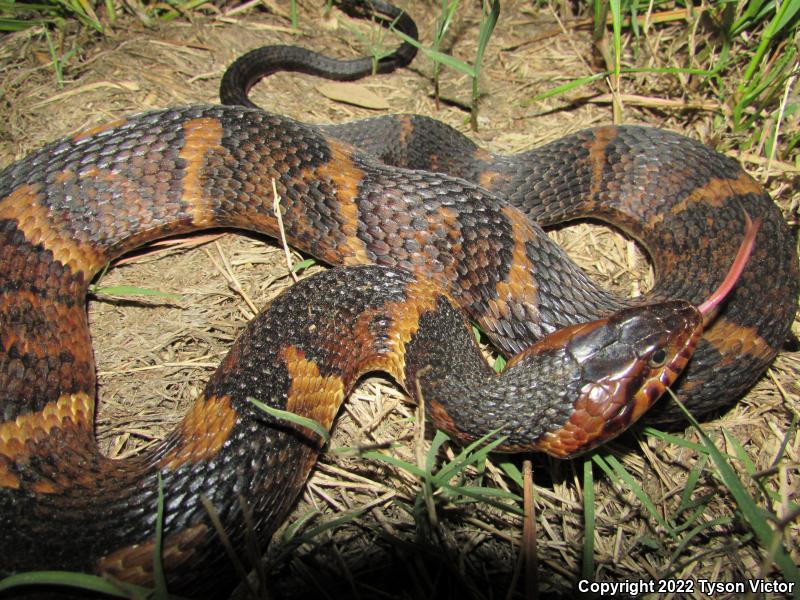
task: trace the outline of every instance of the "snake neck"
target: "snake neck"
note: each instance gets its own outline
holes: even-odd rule
[[[501,436],[505,438],[499,449],[535,448],[537,440],[548,432],[561,428],[569,419],[583,383],[580,367],[564,348],[529,356],[520,365],[511,367],[500,375],[489,367],[475,344],[456,335],[465,331],[463,317],[442,298],[437,309],[420,316],[419,325],[421,334],[416,336],[407,344],[403,383],[409,394],[419,402],[424,402],[427,414],[437,426],[464,446],[486,436]]]

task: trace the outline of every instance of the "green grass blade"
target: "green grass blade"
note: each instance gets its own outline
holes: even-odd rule
[[[296,525],[294,533],[288,542],[284,544],[279,553],[274,559],[274,564],[279,564],[286,560],[287,556],[295,552],[298,546],[307,543],[314,545],[320,543],[316,540],[322,534],[335,529],[359,518],[366,512],[364,509],[356,509],[341,516],[324,522],[308,531],[302,533],[298,533],[302,525],[310,519],[306,518],[300,524]],[[311,516],[319,513],[313,510]]]
[[[153,595],[156,600],[168,600],[168,593],[162,558],[163,538],[164,512],[164,491],[161,473],[159,471],[158,476],[158,497],[157,508],[156,529],[153,560],[153,564],[154,580],[155,586]]]
[[[333,519],[328,520],[304,533],[297,536],[295,540],[295,544],[300,544],[308,542],[312,542],[322,534],[326,532],[334,529],[357,519],[365,513],[365,509],[356,509],[341,516]]]
[[[17,2],[13,2],[2,0],[0,3],[0,12],[17,15],[21,13],[32,12],[56,13],[56,7],[51,4],[41,4]]]
[[[736,456],[740,463],[744,466],[746,471],[749,475],[753,475],[757,469],[744,448],[740,442],[729,432],[725,428],[721,428],[721,431],[727,442],[732,446]]]
[[[373,60],[373,74],[376,73],[379,61],[393,53],[395,49],[387,48],[384,42],[384,37],[385,29],[381,28],[370,35],[365,35],[361,33],[354,27],[347,26],[348,30],[367,48]],[[394,30],[394,26],[400,16],[399,14],[389,26],[389,30]]]
[[[90,293],[95,295],[124,296],[139,296],[160,297],[178,300],[183,299],[181,295],[148,288],[143,288],[135,286],[121,285],[119,286],[90,286]]]
[[[785,0],[780,4],[780,8],[774,19],[770,24],[768,31],[771,37],[775,37],[781,34],[796,18],[800,12],[800,1],[796,0]]]
[[[492,440],[499,432],[495,430],[476,440],[466,447],[449,462],[442,466],[433,479],[433,483],[443,486],[453,478],[457,474],[469,465],[484,461],[489,454],[506,440],[505,435]]]
[[[380,461],[402,469],[419,478],[424,480],[429,476],[428,472],[414,464],[378,451],[368,451],[361,454],[362,457]]]
[[[402,32],[392,28],[392,31],[402,39],[415,47],[422,52],[432,60],[457,71],[465,74],[471,77],[475,77],[475,71],[474,67],[463,61],[449,55],[424,46],[418,41]]]
[[[700,454],[697,460],[690,471],[688,476],[681,496],[681,500],[677,510],[678,514],[682,513],[691,508],[693,505],[692,495],[696,488],[703,470],[709,457],[705,454]]]
[[[737,108],[742,111],[755,102],[766,91],[771,89],[771,97],[763,98],[761,104],[778,97],[781,93],[782,84],[791,76],[791,65],[793,64],[796,52],[791,49],[787,49],[777,60],[773,66],[768,71],[759,71],[758,76],[753,78],[750,82],[748,86],[741,87],[742,98],[737,104]]]
[[[97,15],[92,4],[89,0],[74,0],[75,4],[77,5],[88,20],[91,26],[101,33],[104,33],[104,27]]]
[[[595,495],[592,466],[592,458],[587,458],[583,460],[583,501],[584,533],[581,568],[582,578],[589,580],[594,580],[594,538],[596,525],[595,502]]]
[[[604,71],[592,75],[574,79],[563,84],[550,89],[522,102],[522,106],[527,106],[534,102],[556,96],[593,82],[604,79],[613,73],[610,71]],[[620,69],[620,74],[684,74],[709,77],[716,76],[720,71],[723,65],[720,65],[716,68],[711,70],[692,68],[665,67],[641,68],[628,68]]]
[[[642,489],[636,481],[618,460],[613,455],[607,454],[603,455],[595,454],[592,458],[606,473],[622,487],[626,487],[638,498],[642,505],[658,524],[662,526],[672,537],[673,529],[663,518],[658,511],[655,505]]]
[[[785,434],[777,454],[771,465],[773,467],[777,466],[786,453],[786,449],[793,439],[798,425],[798,413],[793,413],[791,422]]]
[[[505,474],[508,477],[522,489],[524,485],[523,476],[517,465],[511,462],[502,462],[498,465]]]
[[[56,49],[51,37],[49,30],[45,29],[44,31],[52,63],[55,73],[58,86],[63,88],[63,64],[57,54]]]
[[[94,575],[64,571],[34,571],[12,575],[0,580],[0,593],[16,588],[34,585],[47,585],[72,587],[83,591],[100,593],[122,598],[147,598],[150,594],[150,590],[142,587],[124,583],[113,583],[101,577]]]
[[[442,11],[440,17],[437,22],[437,27],[435,39],[435,44],[434,48],[438,50],[442,40],[446,35],[452,23],[459,0],[442,0]]]
[[[643,429],[644,434],[655,437],[674,445],[700,453],[702,455],[708,454],[705,448],[702,444],[696,443],[679,436],[658,430],[648,426]]]
[[[304,270],[316,264],[315,260],[311,258],[302,261],[294,265],[291,270],[292,273],[296,273],[300,271]]]
[[[306,428],[314,432],[321,438],[324,443],[328,443],[330,436],[330,432],[317,421],[291,412],[271,407],[264,403],[252,397],[246,399],[262,411],[269,415],[282,420],[288,421]]]
[[[692,500],[688,503],[685,509],[680,513],[675,513],[681,515],[682,521],[675,523],[673,530],[677,536],[695,525],[709,509],[712,501],[715,497],[715,494],[709,493]],[[674,521],[670,518],[670,522]]]
[[[476,501],[486,505],[491,506],[499,510],[519,516],[524,514],[522,509],[518,506],[521,501],[521,498],[503,490],[478,486],[447,486],[439,489],[445,490],[447,496],[451,498],[464,497],[470,498],[471,501]],[[513,504],[506,503],[498,501],[496,498],[503,500],[512,500]]]
[[[781,3],[779,8],[775,15],[765,29],[758,46],[742,78],[743,82],[739,87],[741,91],[747,88],[758,70],[764,56],[773,39],[782,31],[800,10],[800,0],[786,0]]]
[[[480,344],[482,336],[482,333],[480,329],[474,324],[472,324],[472,330],[476,343]]]
[[[610,0],[610,5],[612,17],[613,46],[614,50],[614,75],[618,86],[621,68],[621,33],[622,21],[620,0]]]
[[[733,520],[729,517],[719,517],[709,521],[700,523],[681,537],[677,546],[671,556],[668,564],[675,564],[683,552],[689,545],[695,537],[704,532],[711,530],[715,527],[725,525],[729,525]]]
[[[321,514],[320,510],[314,509],[307,512],[291,523],[287,526],[281,537],[283,543],[288,543],[292,541],[298,533],[302,527],[312,519]]]
[[[604,79],[611,73],[605,70],[604,72],[598,73],[588,76],[575,79],[541,93],[528,100],[522,102],[522,106],[527,106],[532,103],[559,95],[589,83]]]
[[[117,17],[116,10],[114,3],[114,0],[104,0],[107,16],[108,14],[109,22],[113,25],[116,21]]]
[[[606,30],[606,18],[608,7],[607,1],[603,0],[594,0],[593,5],[593,35],[592,40],[596,43],[602,39]]]
[[[497,488],[482,486],[471,486],[465,485],[463,486],[448,486],[448,489],[456,493],[466,495],[481,500],[488,498],[496,498],[514,501],[515,502],[521,502],[522,498],[518,495],[512,492]]]
[[[635,37],[635,38],[639,39],[641,35],[638,16],[637,3],[633,2],[630,6],[630,14],[631,12],[630,20],[630,24]]]
[[[752,0],[749,2],[744,3],[744,9],[740,18],[732,24],[730,32],[731,37],[738,35],[745,29],[753,26],[765,18],[771,10],[769,3],[765,3],[764,0]]]
[[[722,481],[734,499],[740,512],[764,548],[771,550],[771,557],[780,569],[787,581],[800,581],[800,570],[784,549],[779,533],[773,530],[766,518],[764,512],[750,495],[723,454],[711,440],[697,421],[679,400],[673,396],[673,398],[697,432],[708,452],[715,466]],[[800,594],[800,589],[795,593]]]
[[[477,71],[475,76],[479,75],[480,66],[482,62],[486,47],[496,25],[500,12],[500,0],[495,0],[491,4],[489,13],[485,15],[480,28],[476,54],[475,66]]]
[[[638,73],[645,74],[684,74],[708,77],[714,76],[720,73],[720,68],[706,69],[679,67],[634,67],[621,69],[621,74],[634,74]]]
[[[440,14],[437,20],[436,32],[433,41],[432,50],[439,52],[441,49],[441,44],[449,29],[453,19],[459,0],[441,0],[441,7]],[[441,64],[434,61],[433,66],[434,92],[436,101],[438,107],[439,97],[439,77],[441,68]]]
[[[431,447],[427,454],[425,467],[428,472],[432,472],[434,468],[436,460],[439,450],[443,444],[449,440],[449,436],[440,430],[437,430],[431,445]]]
[[[121,296],[148,296],[161,297],[179,300],[182,299],[180,295],[147,288],[143,288],[136,286],[121,285],[119,286],[103,286],[99,283],[106,275],[111,265],[107,262],[103,269],[95,279],[98,282],[89,285],[89,293],[95,295],[103,294]],[[56,61],[55,55],[52,60]]]
[[[49,23],[52,21],[45,19],[32,19],[28,20],[7,18],[0,18],[0,31],[11,32],[21,31],[35,26],[44,25]]]

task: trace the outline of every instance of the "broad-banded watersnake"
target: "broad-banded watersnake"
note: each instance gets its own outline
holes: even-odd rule
[[[741,242],[746,213],[762,220],[753,255],[674,389],[699,414],[739,397],[765,370],[786,335],[797,306],[798,267],[789,230],[768,195],[732,160],[687,137],[645,127],[606,127],[574,134],[534,151],[511,157],[491,155],[436,120],[412,116],[387,117],[318,128],[247,107],[200,106],[153,112],[125,119],[58,141],[8,167],[0,176],[0,545],[3,574],[38,568],[98,571],[135,582],[150,582],[159,474],[166,494],[164,559],[172,590],[212,595],[231,582],[227,560],[200,501],[201,494],[213,503],[235,545],[244,538],[241,496],[252,509],[258,533],[266,540],[291,506],[316,457],[320,442],[311,432],[260,413],[246,398],[253,397],[329,424],[359,374],[378,368],[388,371],[415,397],[417,379],[432,418],[461,442],[497,428],[513,450],[534,442],[558,454],[576,450],[593,432],[600,440],[618,431],[640,412],[636,396],[652,396],[653,382],[684,363],[695,340],[681,331],[698,316],[688,303],[699,304],[721,282]],[[334,265],[383,265],[331,271],[291,289],[248,327],[183,421],[156,450],[121,462],[99,454],[93,435],[95,373],[85,307],[86,286],[103,266],[120,254],[165,235],[219,226],[277,233],[272,194],[273,179],[282,200],[284,226],[291,245]],[[617,298],[593,284],[537,226],[581,216],[605,219],[640,239],[649,251],[659,277],[654,289],[642,299]],[[481,326],[501,351],[513,355],[558,328],[573,327],[516,358],[504,378],[497,378],[479,357],[460,309]],[[615,315],[597,325],[575,325]]]

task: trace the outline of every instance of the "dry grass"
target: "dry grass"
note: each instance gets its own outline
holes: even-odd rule
[[[102,299],[89,304],[99,376],[101,402],[96,434],[110,456],[124,457],[152,444],[179,420],[246,321],[290,282],[281,250],[273,241],[226,233],[191,249],[167,249],[137,257],[111,270],[102,285],[124,283],[180,294],[177,300]],[[217,15],[146,29],[125,18],[108,39],[99,40],[71,30],[59,39],[62,51],[79,46],[79,58],[66,64],[66,85],[57,88],[43,38],[34,31],[8,36],[0,49],[0,86],[3,118],[0,122],[0,165],[5,165],[53,138],[120,116],[152,108],[217,101],[217,84],[226,65],[245,50],[271,42],[296,43],[342,56],[362,55],[353,35],[308,2],[301,2],[302,34],[289,33],[286,18],[256,11],[224,19]],[[407,511],[419,494],[419,482],[404,472],[376,462],[334,453],[322,458],[291,521],[317,510],[313,525],[365,508],[357,520],[284,554],[279,545],[270,549],[276,597],[391,597],[401,589],[409,596],[501,597],[509,588],[520,547],[521,517],[481,504],[446,507],[436,534],[426,544],[411,546],[418,528]],[[519,152],[585,127],[608,123],[612,112],[596,88],[527,106],[524,101],[565,78],[591,74],[595,58],[587,30],[562,27],[548,10],[532,13],[525,2],[507,2],[486,56],[478,142],[496,152]],[[673,561],[676,545],[645,512],[632,493],[602,479],[596,485],[597,526],[595,548],[596,578],[609,581],[674,576],[733,581],[760,573],[761,551],[737,525],[722,524],[693,542]],[[569,597],[580,569],[583,528],[582,463],[536,460],[540,591]],[[800,407],[800,353],[786,351],[742,403],[707,428],[714,433],[725,427],[744,445],[757,470],[768,469]],[[369,379],[351,396],[337,422],[331,447],[401,442],[394,454],[415,462],[413,409],[396,389],[382,379]],[[636,294],[653,284],[645,256],[631,242],[600,226],[580,225],[552,234],[597,280],[626,294]],[[669,128],[702,139],[721,142],[711,111],[676,109],[674,105],[705,106],[714,102],[686,91],[674,80],[644,76],[628,85],[625,120]],[[668,518],[675,511],[695,453],[652,439],[630,434],[610,448]],[[317,79],[281,73],[258,86],[252,98],[264,108],[308,122],[340,122],[374,113],[331,101],[316,92]],[[427,113],[466,132],[469,114],[449,105],[436,112],[430,93],[430,63],[419,57],[411,68],[362,83],[387,100],[393,112]],[[796,223],[798,173],[752,159],[744,165],[769,186],[788,217]],[[786,447],[787,461],[765,484],[778,495],[778,513],[797,500],[800,439],[794,429]],[[654,30],[646,43],[652,56],[677,56],[689,41],[678,27]],[[468,60],[473,55],[477,16],[474,10],[459,18],[449,52]],[[719,494],[703,519],[732,516],[732,503],[705,474],[697,493]],[[467,78],[445,72],[442,95],[465,100],[470,96]],[[407,3],[424,36],[433,29],[430,6]],[[790,524],[784,537],[794,558],[800,563],[800,525]],[[520,492],[493,462],[484,475],[497,486]]]

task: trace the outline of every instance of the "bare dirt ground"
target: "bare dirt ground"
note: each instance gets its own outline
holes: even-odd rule
[[[421,496],[419,480],[404,470],[357,456],[331,451],[319,463],[294,514],[269,550],[267,572],[274,597],[522,597],[523,584],[516,582],[522,530],[520,515],[482,503],[439,499],[438,524],[426,534],[428,515],[413,517]],[[98,293],[89,305],[99,377],[98,439],[109,456],[125,457],[155,444],[183,415],[246,322],[291,282],[282,250],[275,240],[217,231],[212,237],[191,237],[176,246],[156,248],[121,261],[102,279],[101,286],[132,285],[176,294],[164,299]],[[228,63],[248,49],[274,42],[297,44],[347,58],[366,54],[353,29],[366,33],[370,27],[308,1],[300,2],[300,31],[293,30],[282,5],[266,2],[272,11],[252,9],[241,14],[208,14],[146,28],[131,17],[122,17],[104,39],[72,28],[53,37],[60,55],[75,52],[65,64],[63,85],[58,86],[44,34],[37,29],[5,37],[0,48],[0,166],[5,166],[48,141],[137,111],[196,103],[216,103],[219,80]],[[589,30],[561,24],[550,9],[533,10],[526,2],[508,1],[486,53],[479,133],[470,135],[491,151],[513,154],[578,130],[612,121],[603,87],[581,88],[564,97],[531,103],[526,100],[559,82],[596,72]],[[708,524],[697,536],[669,535],[628,487],[616,484],[595,467],[594,579],[605,581],[682,578],[734,581],[775,574],[764,562],[764,553],[735,517],[735,504],[707,468],[701,471],[695,497],[715,497],[694,524]],[[800,435],[791,422],[800,414],[800,352],[787,350],[739,405],[705,427],[734,456],[736,444],[720,435],[724,428],[745,450],[755,472],[773,470],[762,484],[773,495],[769,507],[782,517],[797,500]],[[584,537],[584,461],[560,462],[535,457],[539,589],[543,595],[570,597],[580,576]],[[415,409],[389,381],[371,377],[350,397],[337,420],[331,448],[398,443],[392,455],[416,462]],[[643,77],[628,84],[623,121],[668,128],[705,141],[725,152],[735,145],[719,133],[714,100],[697,96],[678,78]],[[633,432],[606,450],[634,476],[664,519],[676,518],[685,483],[698,459],[696,452]],[[626,294],[638,294],[653,283],[646,257],[635,244],[604,227],[582,224],[552,233],[597,281]],[[341,122],[372,115],[376,112],[333,101],[318,92],[320,80],[296,74],[279,74],[258,85],[251,97],[263,108],[312,123]],[[419,56],[411,67],[390,75],[366,78],[361,84],[386,100],[392,112],[426,113],[468,133],[468,113],[449,104],[437,109],[431,95],[431,62]],[[751,156],[740,156],[749,172],[766,184],[790,221],[795,223],[800,198],[797,170],[786,164],[767,165]],[[471,61],[477,36],[478,11],[470,7],[458,17],[446,51]],[[653,55],[678,54],[691,40],[679,29],[663,28],[650,31],[647,46]],[[498,457],[469,477],[521,495],[521,490],[498,466],[509,458]],[[445,70],[442,95],[467,103],[470,85],[467,77]],[[433,5],[405,2],[427,43],[433,28]],[[796,520],[785,527],[787,550],[800,563],[800,526]],[[751,494],[759,491],[740,460],[734,463]],[[346,523],[310,536],[314,528],[344,516]],[[442,450],[442,461],[459,453],[455,446]],[[772,468],[783,446],[784,461]]]

